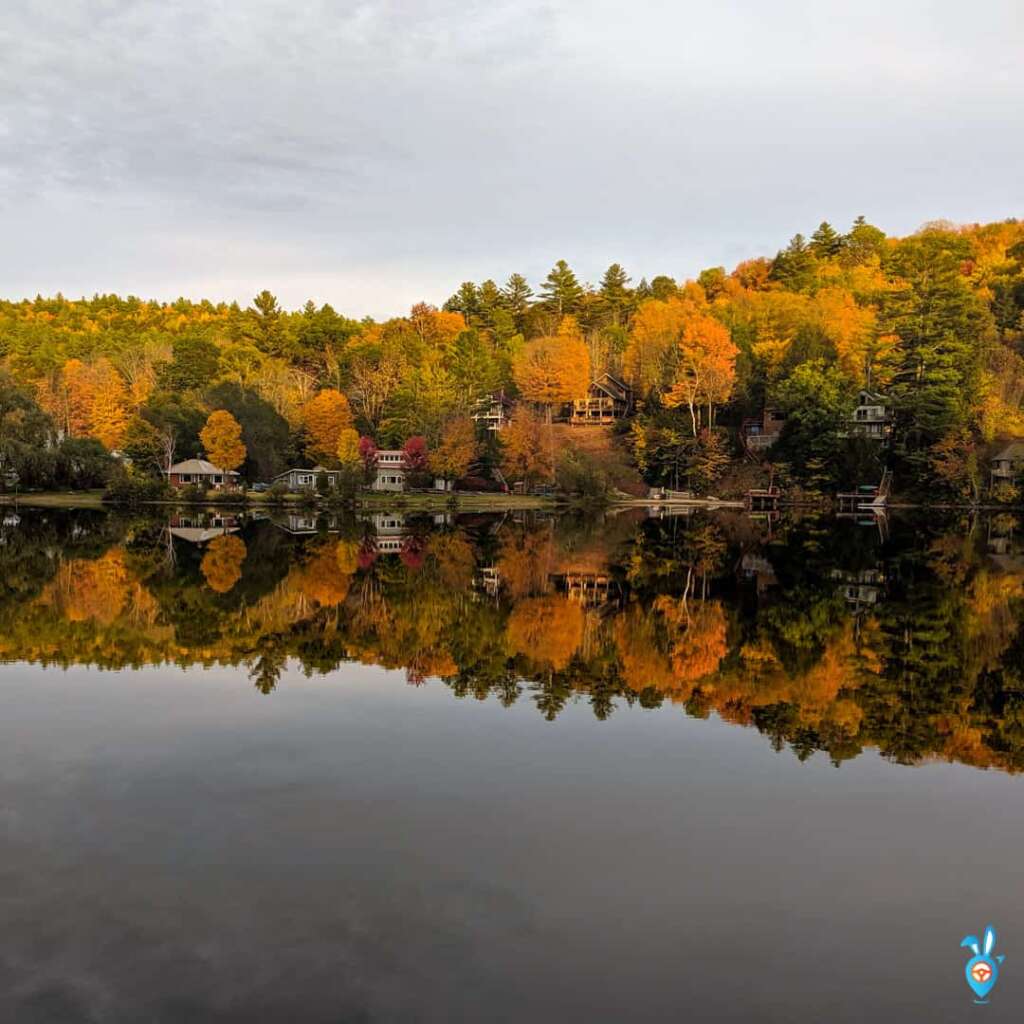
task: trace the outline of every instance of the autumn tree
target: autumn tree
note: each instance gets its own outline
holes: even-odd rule
[[[665,406],[672,407],[684,404],[689,408],[694,436],[698,434],[698,408],[702,406],[707,410],[706,426],[712,426],[714,406],[728,401],[735,381],[735,371],[738,348],[732,341],[729,331],[715,318],[705,314],[698,314],[687,319],[678,348],[678,363],[675,382],[665,398]]]
[[[430,455],[429,462],[432,473],[447,482],[464,477],[477,457],[476,424],[468,417],[459,417],[448,422],[445,426],[439,446]]]
[[[646,395],[662,386],[667,370],[669,356],[681,337],[687,318],[693,312],[688,305],[676,297],[670,297],[665,300],[651,299],[641,304],[633,317],[624,358],[624,375],[638,395]]]
[[[540,480],[547,480],[552,477],[554,466],[550,434],[552,428],[526,407],[520,406],[501,435],[500,440],[502,451],[501,467],[506,477],[513,481],[523,481],[528,491]]]
[[[242,564],[246,557],[247,549],[243,539],[231,534],[224,534],[211,540],[204,554],[200,568],[210,588],[218,593],[228,593],[242,577]]]
[[[337,458],[339,443],[342,432],[352,427],[352,416],[348,401],[343,394],[333,389],[324,389],[302,407],[302,419],[308,442],[308,451],[313,458],[319,461],[332,461]]]
[[[128,394],[123,379],[110,362],[104,359],[99,361],[93,370],[91,387],[92,399],[89,411],[89,433],[110,451],[119,448],[124,438],[128,423]]]
[[[537,339],[526,344],[513,361],[513,371],[516,383],[525,399],[547,406],[547,420],[551,422],[551,411],[554,404],[585,396],[590,383],[590,356],[586,345],[578,335],[562,334]]]
[[[247,452],[242,439],[241,427],[236,419],[229,412],[222,410],[216,410],[210,414],[204,427],[200,433],[200,437],[209,461],[217,467],[226,471],[236,470],[245,460]]]

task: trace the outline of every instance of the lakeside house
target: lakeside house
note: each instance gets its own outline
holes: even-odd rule
[[[340,473],[336,470],[330,470],[320,464],[309,469],[293,468],[288,470],[274,478],[273,483],[284,483],[291,492],[316,487],[319,476],[323,473],[327,477],[329,486],[333,489],[337,487]]]
[[[193,458],[172,465],[166,472],[170,486],[175,487],[194,485],[210,490],[232,489],[238,485],[240,474],[234,471],[226,471],[201,458]]]
[[[745,449],[750,452],[757,452],[764,451],[770,448],[779,440],[786,421],[785,414],[773,408],[765,407],[760,418],[750,418],[744,419],[741,425],[741,436]]]
[[[405,453],[401,450],[379,450],[374,454],[375,472],[371,487],[374,491],[404,491],[406,487],[407,470]]]
[[[475,404],[472,419],[476,422],[485,426],[488,431],[499,432],[506,426],[510,418],[513,405],[512,401],[506,396],[504,388],[478,400]]]
[[[570,425],[609,424],[630,414],[633,404],[633,392],[629,386],[611,374],[606,372],[590,384],[586,398],[572,400],[568,418]]]
[[[880,394],[863,388],[859,393],[857,406],[848,426],[849,435],[878,440],[886,440],[892,432],[892,411],[886,398]]]
[[[1008,443],[992,457],[990,468],[992,484],[1003,483],[1013,483],[1024,476],[1024,440],[1015,440]]]

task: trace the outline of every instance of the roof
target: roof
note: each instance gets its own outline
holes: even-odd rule
[[[301,467],[293,467],[279,474],[272,479],[277,480],[287,476],[293,473],[311,473],[317,475],[321,473],[337,473],[339,470],[332,470],[319,464],[311,468]]]
[[[870,400],[872,404],[877,404],[882,405],[886,404],[887,399],[882,394],[865,388],[860,390],[859,397],[866,397]]]
[[[238,472],[224,470],[203,459],[189,459],[171,466],[167,474],[197,474],[238,476]]]
[[[992,457],[992,461],[1011,461],[1024,459],[1024,440],[1015,440],[1008,443],[1006,447]]]
[[[606,372],[596,380],[592,382],[591,387],[600,389],[610,396],[622,400],[626,399],[630,390],[627,385],[620,381],[611,374]]]

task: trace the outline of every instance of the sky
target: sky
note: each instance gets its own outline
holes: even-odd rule
[[[823,218],[843,229],[860,213],[891,234],[907,234],[929,220],[986,221],[1024,215],[1024,10],[1018,0],[772,0],[549,0],[4,0],[0,38],[0,297],[115,292],[165,300],[182,296],[245,301],[269,287],[289,309],[313,298],[353,317],[398,315],[418,300],[442,303],[462,282],[524,273],[536,286],[557,259],[566,259],[583,280],[597,282],[608,263],[621,262],[632,276],[691,278],[704,268],[775,253],[797,231],[810,234]]]

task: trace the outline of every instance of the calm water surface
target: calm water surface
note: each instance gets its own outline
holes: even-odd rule
[[[0,527],[0,883],[6,928],[0,961],[0,1019],[16,1021],[906,1021],[1019,1020],[1024,1004],[1024,557],[1015,519],[933,522],[610,517],[321,520],[242,521],[216,514],[171,519],[21,511]],[[973,1007],[958,941],[992,921],[1007,961],[989,1007]]]

